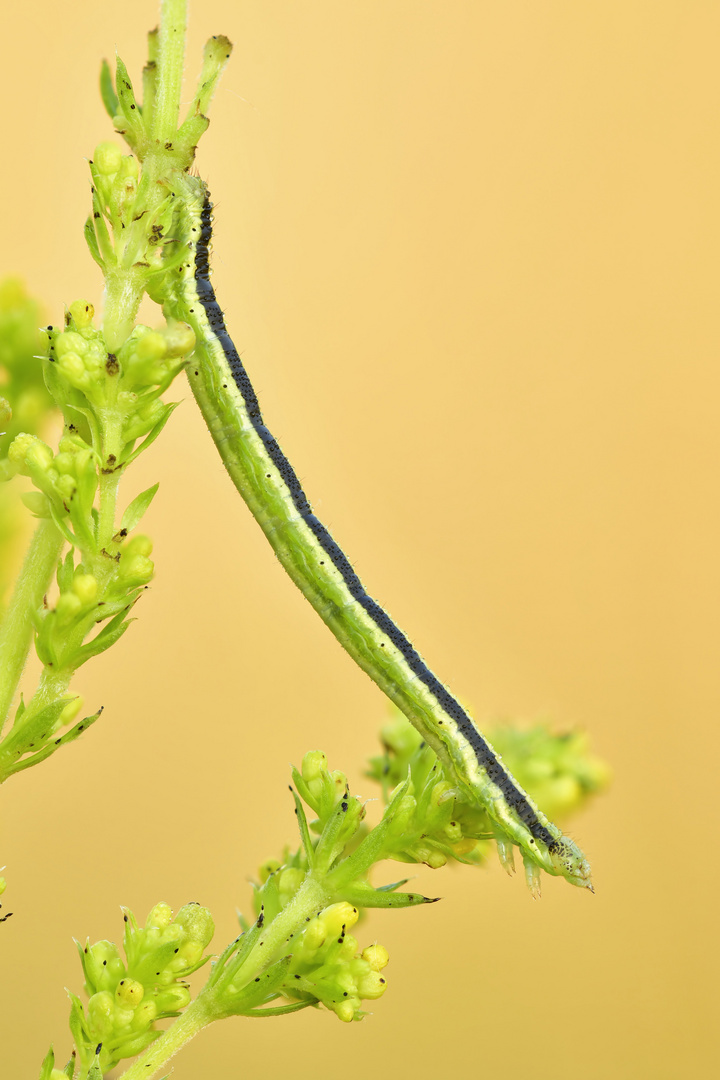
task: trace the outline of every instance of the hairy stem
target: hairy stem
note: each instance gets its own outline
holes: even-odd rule
[[[59,531],[51,520],[40,520],[32,539],[9,606],[0,625],[0,733],[4,727],[28,654],[32,638],[32,614],[39,607],[52,579],[64,542]]]
[[[162,0],[159,36],[157,90],[153,120],[153,136],[159,141],[174,136],[178,126],[180,99],[182,82],[187,22],[187,0]]]
[[[266,931],[237,970],[232,970],[232,960],[216,980],[206,986],[178,1019],[120,1076],[119,1080],[150,1080],[189,1041],[204,1027],[216,1020],[233,1015],[232,994],[238,992],[280,957],[286,942],[311,918],[331,902],[331,897],[320,881],[309,873],[303,884],[289,904],[269,923]],[[233,987],[229,993],[228,981]]]

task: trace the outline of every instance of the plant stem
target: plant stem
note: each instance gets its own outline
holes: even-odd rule
[[[0,626],[0,733],[4,727],[26,661],[32,638],[32,615],[40,605],[50,583],[64,543],[62,535],[51,520],[41,520],[34,533],[10,603]]]
[[[149,1080],[188,1042],[201,1030],[219,1017],[216,1006],[210,995],[204,996],[201,993],[157,1040],[124,1072],[120,1075],[119,1080]]]
[[[233,1015],[232,997],[277,959],[288,939],[330,902],[331,897],[321,882],[309,873],[298,891],[288,905],[269,923],[266,931],[237,970],[232,970],[232,959],[225,970],[220,972],[216,982],[207,985],[179,1018],[120,1076],[118,1080],[149,1080],[189,1041],[204,1027],[216,1020]]]
[[[174,137],[178,127],[180,98],[182,82],[187,22],[187,0],[161,0],[161,20],[159,34],[157,91],[153,119],[153,135],[158,141]]]

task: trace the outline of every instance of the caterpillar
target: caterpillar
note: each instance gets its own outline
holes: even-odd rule
[[[435,675],[388,613],[368,594],[344,552],[315,514],[291,464],[266,426],[255,391],[228,332],[210,280],[209,249],[212,232],[212,205],[206,186],[199,178],[185,175],[178,184],[180,233],[185,256],[166,292],[165,314],[191,325],[197,340],[187,371],[191,387],[229,475],[269,540],[281,564],[348,653],[410,720],[439,757],[462,799],[485,810],[494,823],[500,857],[507,869],[512,869],[512,843],[520,848],[531,890],[539,894],[539,867],[593,892],[590,867],[580,848],[544,815],[513,777],[459,702]]]

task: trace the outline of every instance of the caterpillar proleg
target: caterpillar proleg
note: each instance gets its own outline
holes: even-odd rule
[[[196,336],[196,346],[187,369],[191,387],[227,470],[264,532],[282,565],[349,654],[411,721],[440,758],[463,800],[484,808],[501,833],[500,854],[506,866],[510,863],[512,847],[502,839],[504,835],[521,849],[530,886],[537,889],[537,866],[592,891],[590,866],[578,846],[544,815],[504,766],[500,758],[450,691],[440,682],[386,611],[368,594],[341,548],[315,515],[296,474],[264,422],[255,391],[230,337],[210,281],[209,254],[212,226],[212,205],[204,183],[186,175],[178,185],[182,238],[189,252],[168,292],[167,315],[191,324]]]

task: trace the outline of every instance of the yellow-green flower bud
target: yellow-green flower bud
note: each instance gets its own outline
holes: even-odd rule
[[[143,534],[137,534],[127,541],[123,548],[123,555],[126,557],[133,557],[138,556],[148,558],[153,549],[153,544],[151,539],[147,536]]]
[[[301,772],[303,779],[307,782],[320,778],[323,774],[327,772],[327,759],[324,753],[320,751],[313,751],[305,754],[302,761]]]
[[[58,494],[65,502],[72,498],[77,487],[77,483],[74,476],[65,474],[58,477],[55,481],[55,487]]]
[[[132,1025],[133,1029],[139,1031],[144,1030],[152,1024],[157,1017],[158,1009],[155,1001],[151,999],[143,1001],[135,1010]]]
[[[209,909],[197,903],[191,903],[183,906],[178,912],[175,918],[175,924],[183,928],[189,942],[199,943],[202,950],[211,942],[215,929],[213,919]]]
[[[326,925],[322,916],[318,916],[310,921],[306,926],[303,936],[303,947],[306,954],[310,954],[314,952],[322,946],[328,936],[328,931]]]
[[[68,330],[58,335],[55,344],[55,350],[58,360],[64,357],[68,354],[75,354],[82,357],[88,350],[88,342],[76,331]]]
[[[98,589],[98,583],[96,578],[90,574],[80,574],[76,573],[73,579],[72,586],[72,591],[80,600],[83,606],[93,604],[97,597]]]
[[[268,859],[260,866],[258,872],[261,883],[265,883],[272,874],[277,872],[280,868],[281,864],[277,859]]]
[[[387,951],[383,946],[376,943],[365,948],[362,953],[362,957],[369,965],[372,970],[378,972],[384,969],[387,965],[389,961],[389,955]]]
[[[360,978],[357,987],[359,996],[363,999],[376,999],[382,996],[387,988],[385,979],[378,971],[370,970]]]
[[[338,955],[341,962],[350,960],[354,958],[356,954],[358,946],[358,943],[356,938],[349,934],[345,934]]]
[[[139,338],[136,344],[136,356],[140,361],[157,360],[164,358],[167,352],[167,343],[165,337],[160,333],[156,331],[148,331]]]
[[[72,352],[68,352],[58,359],[58,368],[71,384],[73,386],[78,389],[82,389],[89,385],[89,381],[88,372],[81,358],[77,353]]]
[[[51,516],[49,499],[39,491],[29,491],[22,493],[21,498],[23,503],[34,516],[38,518],[50,518]]]
[[[359,1006],[359,999],[349,998],[332,1006],[336,1014],[341,1021],[348,1023],[354,1020],[356,1011]]]
[[[80,328],[85,328],[91,325],[95,314],[93,305],[87,301],[83,300],[77,300],[70,304],[69,312],[75,325]],[[103,144],[107,146],[113,144]]]
[[[115,1007],[114,996],[109,990],[103,990],[93,995],[88,1002],[88,1019],[94,1036],[96,1034],[102,1038],[112,1034],[114,1027]]]
[[[344,901],[330,906],[323,911],[320,917],[324,922],[329,936],[338,937],[342,931],[350,928],[356,924],[359,918],[359,910],[348,902]]]
[[[146,929],[154,928],[163,929],[169,926],[172,921],[173,915],[172,908],[166,903],[160,902],[151,909],[146,921]]]
[[[74,473],[75,461],[73,453],[61,452],[56,455],[53,463],[58,472],[62,474],[70,474]]]
[[[118,1003],[126,1008],[134,1009],[141,1003],[144,996],[144,986],[139,982],[130,978],[124,978],[119,983],[115,992],[115,996]]]
[[[164,332],[166,343],[166,354],[167,359],[185,356],[195,348],[195,333],[187,323],[181,322],[173,322],[167,326]]]
[[[305,872],[299,868],[289,867],[283,870],[279,877],[278,884],[279,895],[281,906],[284,907],[301,886],[305,878]]]
[[[190,940],[183,943],[179,948],[169,966],[173,972],[180,972],[195,965],[201,958],[205,947],[199,942]]]
[[[139,172],[139,167],[137,159],[132,155],[126,155],[122,158],[122,162],[119,170],[119,174],[121,178],[137,179]]]
[[[62,711],[59,718],[60,722],[58,726],[63,726],[72,723],[80,711],[85,700],[81,695],[77,695],[74,699],[69,702]],[[115,949],[114,944],[111,948]]]
[[[16,465],[25,475],[29,475],[31,470],[46,471],[53,462],[52,449],[35,436],[25,433],[21,433],[13,440],[8,449],[8,458],[12,464]]]
[[[121,566],[121,576],[124,583],[129,587],[135,587],[146,584],[152,579],[154,572],[154,563],[149,559],[142,556],[138,555],[123,559]]]
[[[159,1013],[180,1011],[188,1005],[191,999],[191,995],[189,989],[183,985],[176,984],[158,992],[153,996]]]
[[[55,611],[58,619],[61,624],[66,624],[72,621],[78,615],[82,608],[82,604],[79,598],[73,593],[62,593],[57,601]]]
[[[122,150],[116,143],[105,141],[97,145],[94,151],[93,157],[93,161],[99,173],[105,176],[111,176],[118,172],[122,164],[123,158]]]

